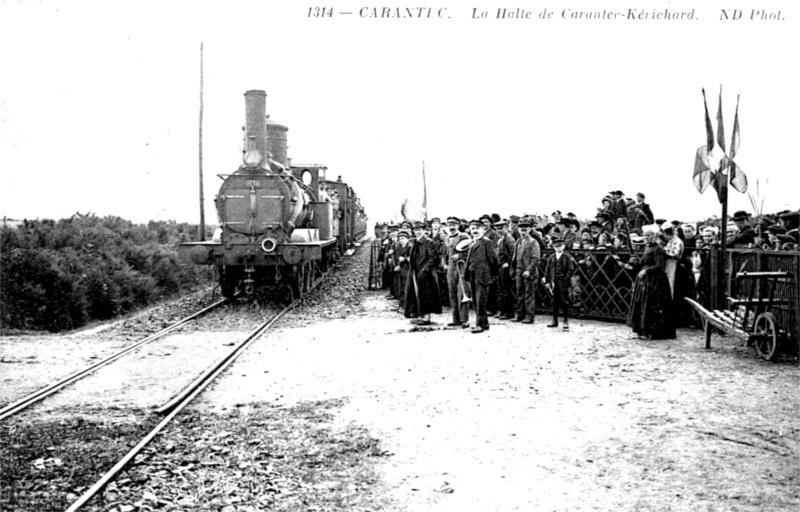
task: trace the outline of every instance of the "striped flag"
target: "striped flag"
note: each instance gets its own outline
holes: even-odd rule
[[[738,191],[742,193],[746,193],[748,184],[746,175],[741,169],[733,160],[739,148],[741,142],[738,116],[739,96],[737,96],[737,103],[731,144],[730,157],[731,161],[730,174],[731,185]]]
[[[726,153],[726,146],[724,134],[723,118],[722,111],[722,87],[720,86],[719,100],[717,116],[717,142],[722,150]]]
[[[714,144],[714,136],[712,127],[708,111],[705,93],[704,87],[702,91],[704,102],[705,116],[706,134],[707,138],[706,151],[707,154],[713,151]]]
[[[714,174],[711,169],[709,161],[707,146],[702,146],[697,149],[693,177],[694,184],[698,191],[702,194],[709,185],[714,179]]]

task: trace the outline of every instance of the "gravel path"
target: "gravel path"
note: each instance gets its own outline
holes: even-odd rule
[[[384,491],[399,510],[786,510],[800,505],[798,388],[800,374],[796,365],[764,363],[734,340],[715,340],[716,349],[705,351],[699,331],[681,330],[677,340],[655,342],[634,340],[624,325],[575,320],[570,333],[547,329],[541,316],[533,326],[493,321],[490,332],[479,335],[445,327],[446,315],[439,316],[432,331],[414,329],[377,293],[367,294],[359,310],[347,319],[277,331],[240,359],[233,371],[198,403],[199,410],[218,413],[248,404],[266,403],[288,407],[306,401],[340,399],[346,403],[336,415],[337,426],[364,426],[391,455],[380,467]]]

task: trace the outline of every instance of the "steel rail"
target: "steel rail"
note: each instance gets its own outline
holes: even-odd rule
[[[193,314],[188,316],[169,326],[98,362],[93,365],[78,371],[27,396],[0,409],[0,421],[16,414],[37,402],[55,393],[64,387],[92,373],[96,370],[108,364],[141,346],[167,334],[182,325],[220,306],[230,299],[225,298],[214,303]]]
[[[158,410],[170,411],[160,423],[92,486],[69,507],[66,512],[74,512],[84,505],[110,482],[163,428],[167,426],[178,413],[183,409],[227,368],[250,344],[259,338],[276,322],[286,313],[300,303],[301,297],[291,303],[278,313],[252,330],[248,335],[231,350],[229,354],[205,372],[173,400]],[[308,291],[317,286],[324,278],[319,278]]]

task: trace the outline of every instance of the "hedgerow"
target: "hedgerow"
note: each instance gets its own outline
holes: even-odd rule
[[[109,319],[209,281],[212,275],[208,268],[201,268],[179,260],[176,244],[197,239],[197,226],[173,221],[150,221],[147,225],[135,224],[119,217],[76,214],[69,219],[25,221],[16,228],[0,226],[0,328],[59,331],[80,327],[93,320]]]

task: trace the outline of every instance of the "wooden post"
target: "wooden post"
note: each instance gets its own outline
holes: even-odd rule
[[[200,52],[200,98],[199,121],[199,191],[200,213],[200,220],[198,237],[199,241],[205,241],[204,197],[203,176],[203,94],[203,44],[201,41]]]

